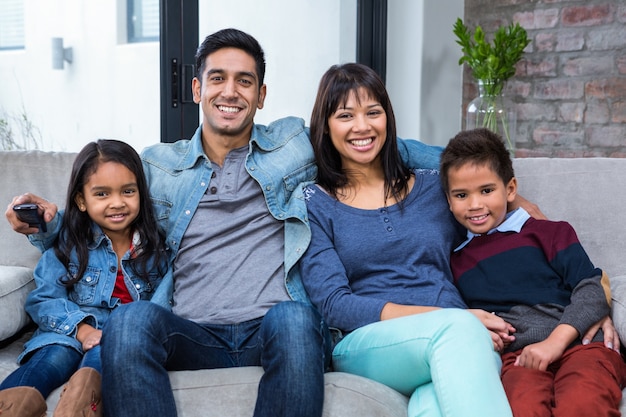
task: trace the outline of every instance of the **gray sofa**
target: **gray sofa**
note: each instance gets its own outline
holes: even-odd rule
[[[610,275],[613,295],[613,316],[616,326],[622,335],[626,336],[626,245],[623,240],[626,235],[626,224],[621,213],[626,205],[626,159],[608,159],[602,158],[568,159],[529,158],[514,160],[521,194],[538,205],[547,216],[556,220],[566,220],[573,224],[592,260]],[[26,295],[33,287],[32,270],[39,255],[24,237],[12,231],[4,219],[0,224],[0,342],[0,380],[17,367],[15,360],[30,333],[19,330],[29,323],[22,306]],[[248,368],[171,372],[171,379],[180,417],[216,416],[247,417],[252,415],[258,382],[263,371],[257,367]],[[29,190],[62,205],[74,154],[33,151],[0,151],[0,204],[8,204],[13,196]],[[407,398],[383,385],[364,378],[336,372],[326,374],[324,416],[355,416],[406,417]],[[60,390],[56,390],[48,399],[48,415],[52,415]],[[622,412],[626,412],[626,405],[622,403]]]

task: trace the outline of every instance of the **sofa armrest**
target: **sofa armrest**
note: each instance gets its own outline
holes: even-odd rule
[[[33,277],[33,271],[31,268],[16,266],[6,266],[0,265],[0,341],[10,338],[30,322],[29,316],[25,313],[24,306],[28,293],[34,289],[35,285]]]
[[[620,275],[622,276],[610,277],[612,305],[612,317],[615,327],[618,332],[622,346],[626,346],[626,275]]]

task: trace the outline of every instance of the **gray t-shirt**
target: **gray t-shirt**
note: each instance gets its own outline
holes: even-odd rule
[[[214,162],[212,179],[184,235],[174,265],[174,313],[182,317],[199,323],[228,324],[240,323],[263,316],[269,308],[278,302],[290,299],[284,284],[284,233],[283,222],[275,219],[269,212],[260,185],[246,172],[245,163],[248,146],[230,151],[221,167]]]

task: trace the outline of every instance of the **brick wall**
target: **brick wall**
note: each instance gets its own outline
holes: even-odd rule
[[[522,60],[518,64],[516,75],[508,81],[507,92],[516,104],[518,116],[516,143],[518,157],[539,156],[562,157],[626,157],[626,0],[537,0],[466,0],[464,22],[473,29],[477,23],[490,35],[498,26],[518,21],[526,30],[531,41]],[[463,97],[464,107],[476,94],[475,80],[465,67]]]

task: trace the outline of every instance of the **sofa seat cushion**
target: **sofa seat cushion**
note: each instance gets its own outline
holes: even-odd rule
[[[28,293],[36,287],[33,278],[33,270],[27,267],[13,266],[6,266],[0,265],[0,341],[7,339],[14,335],[27,324],[30,320],[24,309],[24,306]]]
[[[170,372],[170,380],[176,403],[178,417],[248,417],[253,415],[259,382],[263,372],[261,367],[242,367],[238,368]],[[340,372],[333,372],[325,374],[325,395],[323,417],[346,416],[407,417],[408,398],[386,386],[362,377]],[[47,399],[48,409],[52,410],[56,407],[62,388],[58,388]]]
[[[257,396],[258,384],[263,372],[261,367],[242,367],[238,368],[170,372],[170,379],[180,417],[215,416],[252,416]],[[407,417],[408,398],[384,385],[362,377],[340,372],[325,373],[325,396],[323,417],[338,416],[354,416]]]

